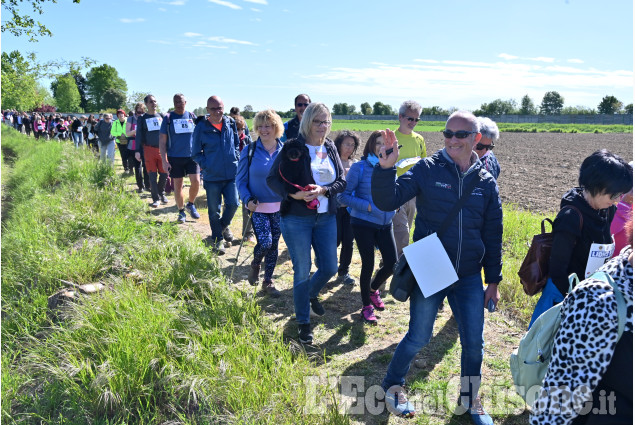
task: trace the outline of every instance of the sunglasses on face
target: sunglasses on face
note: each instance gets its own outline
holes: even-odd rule
[[[420,119],[419,118],[405,117],[409,122],[415,122],[415,123],[419,122]]]
[[[474,134],[478,132],[472,131],[459,130],[457,133],[447,129],[442,131],[443,134],[445,138],[452,139],[450,138],[455,137],[458,139],[463,139],[467,138],[470,134]]]
[[[495,146],[494,144],[486,145],[483,144],[479,142],[476,146],[476,150],[484,150],[482,149],[489,150],[493,150]]]
[[[309,106],[309,103],[298,103],[297,102],[296,107],[305,107]]]

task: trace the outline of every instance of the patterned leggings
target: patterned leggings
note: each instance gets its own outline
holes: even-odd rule
[[[278,245],[281,234],[280,223],[280,212],[270,213],[263,213],[253,212],[252,217],[253,228],[257,240],[257,244],[254,248],[254,259],[251,265],[260,265],[264,257],[265,261],[264,280],[271,281],[273,273],[278,257]]]

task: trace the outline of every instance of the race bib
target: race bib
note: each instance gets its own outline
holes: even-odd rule
[[[584,278],[586,279],[590,276],[599,268],[604,264],[606,260],[612,257],[615,247],[615,243],[605,244],[592,243],[589,254]]]
[[[148,118],[146,119],[146,123],[148,131],[159,131],[161,126],[162,118],[158,117],[151,117],[153,118]]]
[[[192,133],[194,129],[194,123],[192,119],[174,119],[173,121],[174,125],[175,133],[178,134],[188,133]]]

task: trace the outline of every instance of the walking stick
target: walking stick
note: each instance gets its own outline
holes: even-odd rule
[[[235,260],[230,276],[230,281],[234,282],[233,281],[233,275],[239,256],[240,253],[244,243],[248,228],[252,218],[253,211],[250,210],[249,212],[247,224],[244,227],[244,229],[241,241]]]

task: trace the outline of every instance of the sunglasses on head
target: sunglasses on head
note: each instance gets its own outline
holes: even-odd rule
[[[459,130],[457,133],[447,129],[442,131],[443,134],[445,138],[452,139],[450,138],[455,137],[458,139],[462,139],[467,138],[470,134],[474,134],[478,132],[472,131]]]
[[[484,149],[489,150],[493,150],[495,146],[494,144],[486,145],[483,144],[479,142],[476,146],[476,150],[482,150]]]

